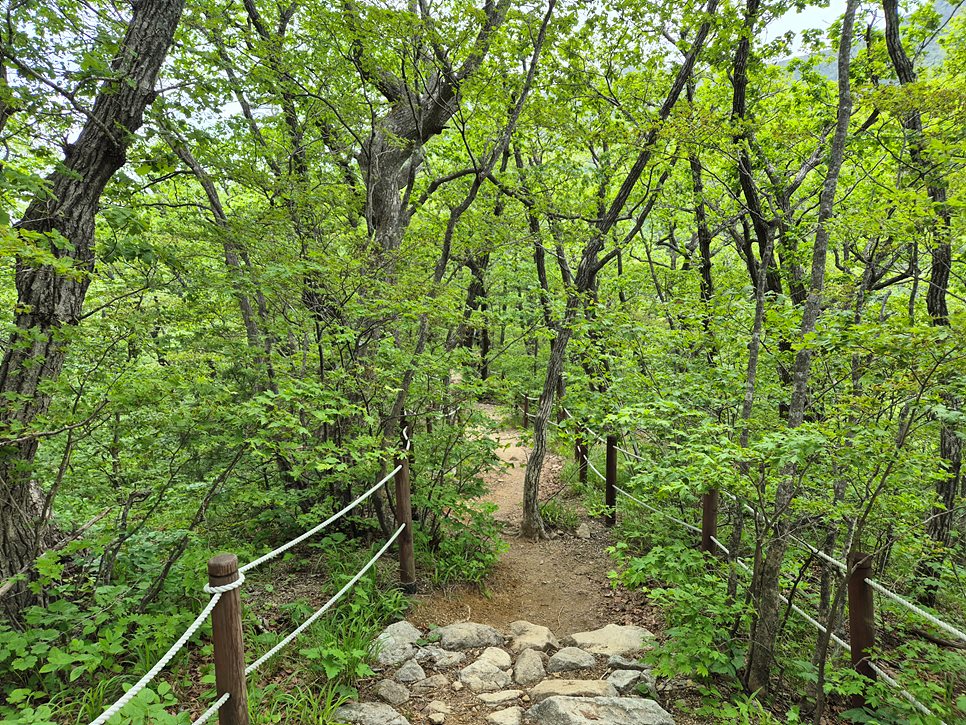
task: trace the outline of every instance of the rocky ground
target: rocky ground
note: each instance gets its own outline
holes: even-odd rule
[[[490,725],[628,725],[674,725],[674,718],[658,704],[654,677],[636,658],[654,640],[651,632],[638,626],[610,624],[592,631],[574,633],[559,640],[548,627],[523,621],[512,622],[505,633],[485,624],[462,622],[424,632],[405,620],[388,626],[374,644],[380,677],[362,690],[362,702],[344,706],[335,714],[338,719],[354,725],[465,725],[483,723]]]
[[[490,475],[486,500],[498,505],[497,519],[502,522],[510,550],[502,556],[484,590],[467,585],[419,592],[408,620],[391,625],[376,641],[379,676],[361,686],[360,702],[343,707],[337,716],[351,725],[521,725],[525,723],[548,725],[664,725],[676,722],[659,703],[673,701],[676,693],[666,689],[656,690],[653,675],[635,659],[655,638],[647,628],[660,627],[654,611],[632,593],[613,590],[606,574],[614,567],[605,549],[613,542],[602,522],[584,516],[575,532],[554,532],[552,540],[531,543],[516,535],[522,510],[523,481],[529,456],[525,433],[502,429],[496,436],[504,466]],[[564,460],[551,452],[544,463],[540,498],[559,496],[566,504],[580,509],[561,479]],[[678,717],[678,725],[692,721]],[[498,412],[486,409],[495,420]]]

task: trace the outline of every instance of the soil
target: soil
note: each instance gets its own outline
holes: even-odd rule
[[[459,586],[417,595],[410,620],[422,628],[464,621],[476,621],[506,631],[511,621],[524,620],[549,627],[558,637],[601,627],[614,620],[608,613],[613,595],[607,575],[613,567],[606,550],[612,541],[602,522],[587,518],[578,499],[572,496],[559,477],[565,463],[559,455],[548,452],[542,473],[541,499],[557,496],[567,506],[578,509],[591,531],[591,539],[580,539],[572,532],[553,532],[554,539],[533,542],[520,537],[519,528],[522,512],[523,484],[530,453],[519,431],[508,429],[496,433],[499,457],[507,465],[491,472],[488,477],[489,493],[482,499],[498,506],[496,517],[502,524],[509,549],[496,565],[483,590],[475,586]],[[494,418],[498,415],[493,408],[484,405],[484,410]]]
[[[572,493],[561,476],[565,462],[559,454],[548,452],[542,473],[541,500],[556,497],[563,505],[579,512],[580,522],[589,525],[590,539],[579,539],[573,531],[554,531],[550,540],[532,542],[518,535],[522,513],[523,483],[530,452],[523,432],[503,428],[495,434],[500,458],[506,465],[492,472],[488,478],[490,488],[483,500],[497,504],[496,519],[502,523],[509,548],[496,565],[483,590],[471,584],[417,594],[407,619],[423,629],[467,620],[487,624],[507,633],[511,621],[524,620],[549,627],[558,638],[613,623],[642,625],[660,635],[662,624],[655,608],[639,594],[611,587],[608,573],[615,567],[606,550],[613,540],[602,520],[588,517],[579,496]],[[398,709],[414,723],[428,723],[428,701],[440,699],[452,708],[445,725],[479,725],[493,709],[482,705],[477,697],[465,689],[459,692],[445,688],[425,695],[417,694]],[[700,722],[680,713],[680,706],[690,693],[671,687],[663,693],[668,707],[681,725],[690,725]],[[606,676],[603,666],[591,670],[565,673],[566,678],[597,679]],[[492,419],[499,420],[496,409],[482,406]],[[362,699],[376,699],[366,686]],[[477,656],[474,650],[465,662],[470,662]],[[452,680],[456,670],[444,673]],[[522,705],[530,707],[526,697]],[[377,679],[366,684],[373,687]]]

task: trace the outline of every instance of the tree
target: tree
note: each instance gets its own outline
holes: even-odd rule
[[[7,439],[0,468],[5,503],[0,514],[0,573],[4,578],[18,572],[43,549],[53,492],[41,492],[30,476],[39,441],[31,424],[49,408],[50,400],[43,384],[59,377],[67,351],[66,328],[77,325],[95,264],[94,231],[99,199],[112,176],[125,164],[125,153],[143,120],[144,111],[156,96],[155,83],[185,6],[182,0],[146,0],[135,4],[108,79],[104,81],[75,142],[68,145],[62,163],[46,178],[47,191],[34,196],[16,227],[17,233],[45,246],[55,261],[37,266],[25,260],[18,261],[16,273],[17,301],[14,315],[16,328],[8,340],[0,371],[0,393],[3,397],[0,424]],[[14,616],[27,600],[25,588],[21,587],[5,604],[8,613]],[[24,65],[20,70],[29,75],[34,72]]]

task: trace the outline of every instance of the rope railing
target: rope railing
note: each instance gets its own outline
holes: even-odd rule
[[[396,485],[396,515],[399,526],[379,550],[352,579],[302,624],[244,670],[236,689],[222,691],[220,678],[218,699],[194,721],[193,725],[205,723],[231,701],[235,714],[226,719],[223,712],[220,717],[222,723],[247,725],[248,721],[244,676],[252,673],[288,645],[343,597],[400,537],[400,579],[405,590],[411,592],[415,587],[415,569],[413,555],[411,502],[408,458],[401,455],[399,464],[376,484],[323,522],[243,566],[237,567],[237,557],[230,557],[233,562],[227,583],[215,584],[210,580],[202,589],[212,596],[201,612],[162,657],[131,687],[89,725],[103,725],[116,715],[153,681],[210,616],[216,621],[219,617],[234,616],[238,620],[231,623],[237,631],[237,640],[229,643],[236,651],[225,654],[225,643],[220,644],[217,630],[215,634],[215,667],[217,675],[220,663],[243,656],[240,598],[230,613],[218,606],[227,594],[238,598],[238,591],[246,580],[245,573],[278,556],[323,530],[360,505],[395,477]],[[403,451],[409,453],[413,443],[407,427],[402,429]],[[212,562],[223,557],[215,557],[209,564],[209,576],[212,577]]]
[[[825,563],[841,571],[852,582],[858,580],[864,587],[857,587],[861,601],[852,602],[853,595],[850,590],[849,609],[858,611],[863,605],[867,607],[864,619],[859,613],[851,622],[850,631],[854,642],[862,642],[854,652],[851,645],[833,632],[828,632],[825,626],[779,591],[778,598],[809,625],[828,636],[831,641],[852,657],[854,667],[873,680],[877,677],[904,698],[919,713],[945,723],[877,663],[871,661],[870,652],[874,645],[874,634],[871,596],[867,592],[874,591],[928,621],[935,626],[962,641],[966,642],[966,633],[885,587],[867,575],[870,558],[861,554],[853,554],[849,561],[856,560],[856,565],[851,567],[792,533],[788,538]],[[616,466],[608,459],[607,474],[603,473],[593,464],[585,445],[582,449],[578,439],[577,455],[579,464],[588,468],[604,483],[610,498],[612,490],[648,510],[702,535],[702,548],[707,551],[717,549],[729,557],[742,570],[749,574],[753,571],[741,558],[736,556],[716,537],[714,526],[707,526],[707,522],[700,528],[648,504],[616,484]],[[592,435],[596,441],[605,441],[609,449],[608,456],[615,456],[618,451],[637,461],[647,461],[642,457],[617,445],[615,436],[603,436],[585,424],[577,428]],[[730,492],[721,490],[723,494],[741,505],[743,509],[760,520],[765,520],[764,516],[749,504]],[[613,513],[608,516],[608,526],[614,522]],[[713,512],[716,517],[716,503]],[[867,630],[863,633],[854,630]]]
[[[355,500],[327,519],[320,524],[308,530],[299,536],[239,568],[240,573],[245,573],[278,556],[323,530],[366,500],[383,486],[402,469],[401,463],[382,479]]]
[[[99,716],[92,721],[89,725],[102,725],[119,712],[143,690],[165,667],[168,663],[184,646],[191,637],[207,619],[221,598],[223,593],[218,591],[212,595],[207,605],[178,639],[169,649],[141,679],[131,687]]]
[[[321,607],[317,610],[300,625],[277,644],[264,654],[245,668],[245,674],[250,675],[293,641],[336,603],[340,600],[343,595],[356,584],[367,571],[380,559],[406,528],[405,524],[399,526],[394,533],[381,548],[354,577]]]
[[[869,586],[883,596],[913,612],[931,623],[938,628],[943,630],[960,640],[966,643],[966,634],[954,626],[940,619],[926,610],[905,599],[899,595],[883,586],[871,578],[866,578],[865,581]]]
[[[200,716],[196,719],[192,721],[192,725],[201,725],[209,720],[213,715],[217,713],[220,709],[230,698],[230,692],[225,692]]]

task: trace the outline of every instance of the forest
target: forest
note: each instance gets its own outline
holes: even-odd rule
[[[679,722],[966,723],[966,336],[966,15],[958,2],[919,0],[341,0],[7,0],[0,35],[0,346],[0,722],[91,723],[165,654],[208,602],[206,561],[221,551],[248,562],[329,518],[408,460],[418,598],[434,591],[493,591],[492,575],[508,545],[538,547],[615,511],[598,478],[606,452],[595,436],[615,436],[628,455],[619,472],[621,491],[699,528],[704,504],[716,508],[716,551],[699,551],[700,537],[648,509],[619,504],[616,525],[606,530],[611,590],[657,612],[663,628],[645,659],[659,681],[687,681],[688,696],[662,702]],[[246,686],[251,723],[341,723],[335,709],[358,695],[376,669],[370,644],[387,624],[405,617],[414,594],[396,586],[392,553]],[[248,653],[264,653],[346,583],[397,530],[397,497],[389,483],[320,535],[287,551],[241,590]],[[212,667],[211,623],[108,723],[191,723],[223,692]],[[840,641],[850,633],[849,581],[856,565],[931,620],[876,590],[874,662],[894,681],[854,668]],[[528,449],[514,527],[498,520],[485,494],[501,460],[494,432],[514,425]],[[573,460],[575,445],[595,469],[567,462],[563,494],[548,495],[549,460]]]

